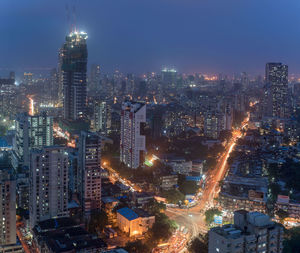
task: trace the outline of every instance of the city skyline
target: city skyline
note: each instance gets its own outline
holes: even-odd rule
[[[300,252],[300,75],[297,56],[298,37],[296,31],[297,3],[292,0],[289,6],[281,2],[222,0],[201,1],[185,0],[155,0],[151,1],[131,0],[73,0],[31,1],[2,0],[0,4],[0,31],[3,35],[0,44],[0,87],[0,234],[0,253],[78,252],[131,253],[291,253]]]
[[[297,1],[291,1],[288,7],[282,2],[268,2],[254,1],[242,3],[231,0],[224,3],[220,1],[205,2],[181,1],[154,1],[142,3],[136,0],[107,2],[103,1],[90,1],[84,3],[79,1],[52,1],[41,3],[35,0],[28,3],[4,0],[0,4],[0,30],[2,34],[10,34],[2,39],[0,54],[6,62],[0,62],[0,73],[11,69],[21,72],[27,69],[40,71],[57,66],[57,53],[63,42],[62,38],[67,35],[74,22],[78,30],[85,30],[89,36],[88,45],[90,56],[89,65],[96,63],[101,65],[104,72],[111,72],[115,69],[119,69],[123,72],[129,72],[140,73],[150,71],[159,71],[162,66],[175,66],[180,72],[219,73],[231,74],[246,71],[251,74],[261,74],[265,62],[283,62],[290,65],[290,73],[298,74],[299,65],[297,61],[297,46],[300,37],[297,33],[297,9],[300,5]],[[73,16],[73,9],[75,5],[76,18],[70,17],[69,20],[77,19],[73,22],[68,21],[68,16]]]

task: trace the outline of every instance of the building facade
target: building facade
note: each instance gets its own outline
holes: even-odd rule
[[[99,134],[91,132],[86,132],[82,131],[79,140],[79,156],[78,160],[79,164],[79,168],[81,175],[81,181],[82,185],[80,186],[81,190],[81,196],[82,208],[86,215],[90,214],[92,210],[99,210],[101,207],[101,144],[101,137]]]
[[[37,150],[32,150],[31,154],[30,171],[29,218],[30,226],[32,229],[37,223],[37,222],[56,217],[64,217],[68,216],[67,203],[68,205],[68,156],[64,147],[60,147],[52,146]]]
[[[66,41],[63,46],[60,52],[60,63],[63,86],[63,96],[64,118],[68,120],[76,120],[85,117],[87,102],[87,57],[88,57],[86,41],[87,39],[87,34],[83,32],[73,32],[66,36]]]
[[[111,109],[110,105],[106,102],[102,102],[96,101],[94,107],[94,129],[102,134],[107,135],[108,132],[111,127]]]
[[[0,199],[0,218],[1,222],[0,231],[0,245],[5,245],[16,244],[16,182],[11,175],[8,170],[0,170],[0,188],[1,192]]]
[[[286,116],[288,101],[288,66],[281,63],[267,63],[266,65],[265,82],[266,80],[265,95],[265,110],[264,110],[267,114],[267,116],[283,118]]]
[[[13,149],[12,164],[15,169],[19,166],[29,166],[29,162],[30,150],[33,148],[40,148],[44,146],[49,146],[53,145],[53,117],[49,116],[45,113],[38,115],[30,116],[26,113],[17,115],[15,123],[15,131],[16,131],[13,145]]]
[[[209,253],[225,253],[229,252],[234,253],[258,252],[273,253],[278,253],[282,252],[283,246],[282,247],[283,237],[283,230],[282,226],[271,221],[269,216],[256,212],[249,212],[242,210],[234,212],[234,224],[230,224],[219,227],[212,228],[209,232]]]
[[[121,129],[120,152],[120,161],[124,163],[128,167],[136,169],[144,162],[144,158],[146,150],[146,138],[144,134],[144,128],[146,121],[146,106],[144,103],[127,101],[122,104],[121,121]]]

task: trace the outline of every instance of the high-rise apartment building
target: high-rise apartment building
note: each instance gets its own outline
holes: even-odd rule
[[[283,248],[282,244],[283,238],[283,227],[276,223],[272,222],[268,216],[264,214],[256,212],[249,212],[242,210],[234,212],[234,224],[230,224],[219,227],[212,228],[209,232],[209,253],[246,253],[250,252],[273,253],[281,253]]]
[[[0,197],[0,224],[1,222],[0,231],[0,245],[7,245],[16,243],[16,182],[11,174],[8,170],[4,169],[0,171],[0,188],[1,192]],[[0,250],[2,253],[1,249]]]
[[[221,131],[222,129],[223,131],[223,119],[221,115],[219,113],[215,112],[207,112],[204,119],[204,135],[209,138],[213,139],[217,139],[218,138]]]
[[[30,174],[29,215],[30,227],[33,228],[37,222],[57,217],[64,217],[68,216],[68,211],[67,207],[68,201],[68,157],[65,147],[60,147],[53,146],[49,147],[45,147],[42,149],[31,150]]]
[[[89,82],[89,91],[95,91],[99,89],[100,87],[100,74],[101,76],[100,66],[95,64],[94,63],[91,67],[91,70]]]
[[[171,88],[175,88],[177,81],[177,71],[174,69],[163,68],[161,72],[162,83],[167,86]]]
[[[144,134],[144,129],[146,122],[146,103],[127,101],[122,104],[121,119],[121,129],[120,152],[120,161],[124,163],[128,167],[136,169],[144,162],[144,158],[146,150],[146,138]]]
[[[29,166],[29,160],[30,150],[33,148],[39,148],[45,146],[49,146],[53,145],[53,117],[49,116],[45,113],[38,115],[30,116],[26,113],[22,113],[17,116],[15,123],[15,135],[13,147],[13,155],[12,164],[15,169],[19,166]]]
[[[33,83],[33,73],[28,72],[24,72],[23,79],[23,83],[26,85],[32,85]]]
[[[105,135],[109,132],[108,131],[111,127],[111,109],[110,105],[106,102],[104,102],[96,101],[94,105],[94,126],[95,130],[100,132]]]
[[[101,137],[98,133],[88,132],[82,131],[79,140],[79,149],[78,158],[79,168],[81,175],[81,197],[82,205],[84,213],[88,216],[92,210],[99,210],[101,207]]]
[[[287,107],[288,103],[288,66],[281,63],[267,63],[266,66],[265,80],[266,82],[265,92],[264,111],[268,116],[282,118],[286,116]]]
[[[68,120],[76,120],[85,117],[86,110],[87,104],[87,63],[87,57],[88,57],[86,41],[87,39],[87,34],[83,32],[72,32],[66,37],[66,41],[60,51],[60,63],[63,86],[63,96],[64,118]]]

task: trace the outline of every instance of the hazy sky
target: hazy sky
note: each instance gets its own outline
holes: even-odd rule
[[[66,6],[70,9],[76,4],[76,26],[81,30],[85,30],[88,34],[89,63],[99,63],[105,72],[110,72],[117,68],[124,72],[132,72],[139,73],[149,71],[157,71],[163,66],[174,66],[181,72],[217,73],[221,72],[230,74],[245,71],[252,73],[263,73],[265,62],[270,61],[281,61],[289,65],[292,73],[300,73],[300,0],[0,0],[0,70],[13,69],[20,72],[27,68],[46,68],[55,67],[57,63],[57,52],[70,28],[70,22],[68,22]]]

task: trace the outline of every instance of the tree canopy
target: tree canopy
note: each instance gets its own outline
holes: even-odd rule
[[[286,238],[283,243],[284,249],[283,247],[283,252],[288,253],[300,252],[300,227],[295,227],[297,228],[293,228],[286,231]]]
[[[210,225],[212,222],[213,224],[214,218],[216,215],[218,216],[222,214],[222,212],[216,208],[210,208],[212,209],[208,209],[205,213],[205,220],[208,225]]]

